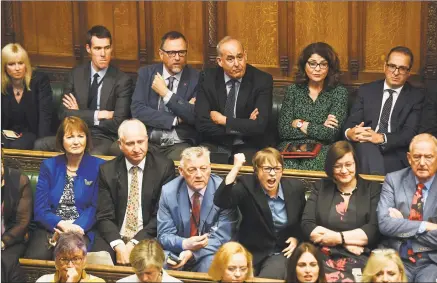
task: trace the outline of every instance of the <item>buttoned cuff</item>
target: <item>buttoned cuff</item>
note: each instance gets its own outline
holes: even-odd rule
[[[135,239],[131,239],[130,242],[131,242],[135,245],[136,245],[140,242],[139,241]]]
[[[349,128],[345,130],[344,134],[346,139],[349,140],[350,140],[347,135],[347,134],[350,129],[351,128]]]
[[[114,250],[114,249],[118,244],[122,244],[124,243],[123,240],[119,239],[115,240],[110,243],[111,248]]]
[[[169,90],[165,96],[164,95],[163,99],[165,106],[169,101],[171,98],[173,94],[170,90]]]
[[[95,111],[94,114],[94,125],[99,125],[98,115],[98,111]]]
[[[426,222],[424,221],[422,221],[416,234],[417,235],[418,235],[422,234],[426,232]]]
[[[383,145],[387,143],[387,137],[385,133],[381,134],[383,135],[384,139],[383,143],[380,143]]]
[[[178,124],[178,118],[177,115],[174,119],[172,127],[173,126],[177,126]]]

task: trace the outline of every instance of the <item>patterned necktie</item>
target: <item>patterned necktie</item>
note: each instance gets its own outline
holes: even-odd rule
[[[88,97],[88,108],[91,110],[96,110],[97,108],[97,103],[98,89],[100,84],[98,82],[99,74],[97,73],[92,77],[94,78],[92,84],[91,83],[90,93]]]
[[[173,83],[175,79],[175,77],[171,76],[168,78],[169,82],[167,86],[167,88],[171,91],[173,91]],[[160,97],[158,109],[160,111],[165,111],[165,105],[163,99],[163,97]]]
[[[235,88],[236,80],[232,79],[229,82],[228,80],[228,85],[229,83],[231,84],[231,88],[228,94],[225,106],[225,113],[224,113],[226,117],[234,117],[234,111],[236,99],[236,90]]]
[[[190,236],[197,236],[198,234],[198,227],[200,223],[200,198],[201,194],[197,192],[195,192],[192,197],[192,208],[190,222]]]
[[[130,169],[131,173],[131,181],[126,210],[126,216],[125,237],[130,240],[135,236],[137,230],[138,224],[139,199],[139,193],[138,170],[139,168],[136,166],[134,166]]]
[[[423,194],[424,184],[418,183],[416,191],[413,197],[412,204],[410,209],[409,220],[418,221],[423,221]],[[417,253],[415,254],[412,248],[412,240],[408,240],[402,244],[400,248],[400,253],[403,258],[408,258],[411,262],[416,263],[417,258],[421,258],[421,253]]]
[[[393,101],[393,93],[397,92],[391,89],[387,89],[385,90],[389,92],[389,96],[388,98],[385,102],[382,110],[380,120],[378,132],[381,133],[388,133],[388,123],[390,116],[390,112],[392,107]]]

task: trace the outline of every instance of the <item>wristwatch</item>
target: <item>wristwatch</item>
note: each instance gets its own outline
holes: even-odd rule
[[[303,120],[298,120],[297,125],[296,123],[297,128],[299,128],[300,129],[303,125]]]

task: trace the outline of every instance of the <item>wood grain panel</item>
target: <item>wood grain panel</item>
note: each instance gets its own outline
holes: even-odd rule
[[[321,41],[330,44],[339,55],[341,68],[343,70],[348,69],[348,4],[346,1],[342,2],[302,2],[298,1],[294,3],[294,12],[295,48],[293,57],[296,63],[301,52],[308,44]]]
[[[181,32],[187,39],[189,43],[188,50],[188,62],[195,64],[203,64],[204,60],[204,26],[203,3],[201,2],[186,1],[182,2],[178,1],[151,1],[152,16],[153,40],[153,57],[153,61],[160,61],[158,52],[161,42],[161,37],[167,32],[173,30]]]
[[[22,15],[21,19],[22,27],[22,34],[23,40],[22,44],[29,54],[36,54],[38,51],[37,32],[37,28],[35,14],[35,5],[39,4],[36,2],[21,2],[21,9]]]
[[[243,44],[248,54],[248,62],[261,67],[279,67],[278,38],[278,2],[239,2],[229,1],[227,4],[226,24],[227,34],[240,40]]]
[[[421,2],[372,2],[365,2],[366,16],[365,45],[365,62],[365,71],[369,72],[374,71],[381,72],[386,59],[386,55],[392,47],[403,45],[409,47],[412,51],[416,59],[421,58],[420,42],[420,38],[423,33],[421,33]],[[413,67],[412,72],[414,73],[419,70],[421,64],[417,60]]]

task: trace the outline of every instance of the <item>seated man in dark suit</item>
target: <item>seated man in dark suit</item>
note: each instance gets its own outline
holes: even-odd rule
[[[90,128],[93,147],[90,154],[109,155],[117,155],[119,152],[116,143],[118,126],[126,119],[130,117],[130,105],[133,88],[133,83],[130,77],[111,64],[112,42],[111,34],[107,28],[103,26],[94,26],[88,31],[87,36],[86,50],[91,57],[91,61],[76,67],[72,70],[64,86],[64,92],[63,103],[60,110],[60,119],[70,116],[77,116],[84,120]],[[34,149],[55,151],[55,141],[54,137],[49,137],[38,141]]]
[[[93,251],[108,251],[116,264],[129,264],[129,256],[134,246],[141,240],[156,237],[157,229],[156,215],[162,186],[174,178],[175,174],[174,162],[159,153],[148,151],[148,141],[147,130],[143,123],[136,119],[123,121],[118,130],[120,151],[124,154],[100,166],[99,174],[99,192],[96,216],[96,223],[97,231]]]
[[[355,142],[355,146],[362,173],[383,175],[407,167],[406,153],[411,140],[418,132],[421,112],[424,96],[420,90],[413,87],[407,82],[413,62],[413,55],[410,48],[399,46],[394,48],[388,53],[387,60],[384,65],[385,80],[377,81],[362,85],[358,90],[357,98],[350,112],[351,113],[345,124],[345,135],[348,140]]]
[[[437,90],[433,93],[434,92],[429,92],[423,106],[422,112],[422,116],[420,126],[420,133],[429,133],[436,137],[437,137]]]
[[[420,134],[412,139],[407,157],[410,167],[388,174],[383,185],[377,210],[379,228],[382,234],[387,237],[381,244],[386,248],[391,248],[398,252],[403,262],[409,282],[436,282],[437,278],[437,182],[435,178],[437,170],[437,139],[429,134]]]
[[[186,148],[196,143],[196,138],[197,134],[194,127],[195,118],[194,113],[195,91],[198,79],[198,72],[186,65],[187,57],[187,42],[184,36],[180,33],[176,31],[171,31],[162,36],[159,53],[162,63],[146,66],[139,69],[136,87],[132,99],[131,109],[133,117],[138,119],[144,123],[148,128],[150,139],[149,147],[152,149],[162,153],[174,160],[179,160],[181,152]]]
[[[244,153],[249,161],[259,148],[260,150],[265,144],[264,134],[271,114],[272,102],[273,81],[272,76],[246,63],[247,55],[241,43],[232,37],[225,37],[217,44],[217,62],[219,67],[206,70],[200,76],[198,87],[197,100],[195,105],[196,119],[196,127],[201,136],[202,144],[211,150],[211,163],[226,163],[231,162],[230,157],[235,153]]]

